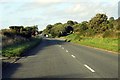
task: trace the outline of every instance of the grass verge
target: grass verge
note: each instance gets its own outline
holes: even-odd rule
[[[118,41],[120,41],[120,39],[104,38],[93,38],[83,37],[79,37],[81,36],[74,34],[70,34],[72,35],[67,35],[69,36],[65,37],[67,40],[68,41],[79,44],[89,46],[103,49],[116,52],[120,51],[120,47],[118,45]]]
[[[38,45],[38,43],[42,42],[41,41],[41,38],[32,38],[31,40],[23,42],[24,43],[16,44],[12,45],[7,47],[3,49],[2,50],[2,56],[6,57],[10,57],[8,58],[13,57],[19,56],[26,51]]]

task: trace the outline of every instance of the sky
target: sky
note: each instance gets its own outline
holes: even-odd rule
[[[98,13],[103,13],[107,15],[109,19],[109,17],[114,17],[116,20],[118,17],[118,4],[119,0],[0,0],[0,29],[10,28],[8,27],[11,26],[27,26],[38,25],[39,30],[41,30],[45,29],[48,24],[54,24],[60,22],[65,23],[69,20],[80,22],[84,21],[88,21]]]

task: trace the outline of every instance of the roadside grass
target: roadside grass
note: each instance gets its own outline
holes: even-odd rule
[[[12,45],[7,47],[3,49],[2,50],[2,56],[6,57],[10,57],[8,58],[13,57],[20,56],[21,54],[30,49],[33,48],[39,44],[41,40],[41,38],[33,38],[29,41],[25,41],[21,43]]]
[[[120,45],[118,46],[119,41],[120,43],[120,39],[104,38],[96,38],[82,37],[81,36],[74,34],[70,34],[72,35],[69,35],[65,37],[66,39],[71,41],[71,42],[83,45],[94,47],[103,49],[116,52],[120,51]]]

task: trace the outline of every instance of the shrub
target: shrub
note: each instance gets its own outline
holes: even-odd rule
[[[118,37],[118,33],[117,33],[113,31],[112,31],[108,30],[110,31],[105,31],[103,34],[103,38],[117,38]]]

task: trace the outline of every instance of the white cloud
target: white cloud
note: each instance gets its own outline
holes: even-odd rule
[[[0,8],[2,8],[2,19],[3,17],[1,24],[2,22],[1,26],[18,25],[16,24],[27,25],[37,24],[40,25],[39,29],[43,29],[48,24],[52,24],[58,22],[66,22],[66,21],[71,19],[72,20],[78,21],[78,22],[86,20],[88,21],[89,20],[93,17],[94,17],[96,13],[105,13],[110,17],[112,16],[117,18],[117,4],[118,0],[84,0],[23,0],[25,1],[19,0],[0,0],[0,4]],[[1,2],[5,2],[3,5]],[[1,13],[0,16],[1,18]]]
[[[34,2],[45,3],[50,3],[59,2],[63,2],[63,0],[33,0]]]

